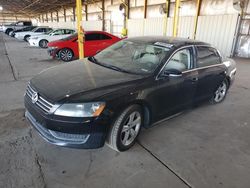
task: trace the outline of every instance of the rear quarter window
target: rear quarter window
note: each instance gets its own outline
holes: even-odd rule
[[[220,64],[221,62],[221,58],[217,50],[211,47],[203,46],[197,46],[197,67],[200,68],[200,67],[204,67],[212,65]]]

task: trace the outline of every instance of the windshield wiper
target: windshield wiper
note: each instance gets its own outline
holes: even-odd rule
[[[107,64],[101,63],[93,56],[88,58],[91,62],[92,62],[107,68],[108,68],[121,72],[130,73],[132,73],[121,68],[117,67],[116,66]]]

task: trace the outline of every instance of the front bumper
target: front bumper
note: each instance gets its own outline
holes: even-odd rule
[[[39,47],[39,44],[37,40],[29,39],[28,41],[30,46]]]
[[[20,40],[24,40],[24,36],[16,34],[15,37],[16,39]]]
[[[51,56],[53,58],[58,58],[57,51],[58,53],[58,49],[56,48],[51,48],[49,47],[47,51],[50,57]]]
[[[71,121],[65,121],[59,120],[47,114],[45,114],[41,111],[33,104],[29,101],[27,95],[25,98],[25,105],[26,111],[25,116],[32,126],[32,127],[36,129],[43,139],[52,144],[60,146],[75,148],[91,149],[98,148],[102,147],[105,143],[107,128],[107,123],[101,120],[83,121],[79,122]]]

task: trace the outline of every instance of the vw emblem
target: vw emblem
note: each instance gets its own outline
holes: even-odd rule
[[[31,100],[32,98],[32,103],[36,103],[38,100],[38,93],[36,92],[35,91],[32,95]]]

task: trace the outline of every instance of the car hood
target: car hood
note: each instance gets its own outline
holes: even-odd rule
[[[42,72],[31,80],[31,85],[37,92],[45,97],[52,102],[58,102],[74,96],[80,94],[89,93],[88,99],[99,97],[116,90],[131,82],[136,80],[140,80],[146,76],[139,75],[135,75],[116,71],[96,64],[84,59],[61,65],[48,69]]]

